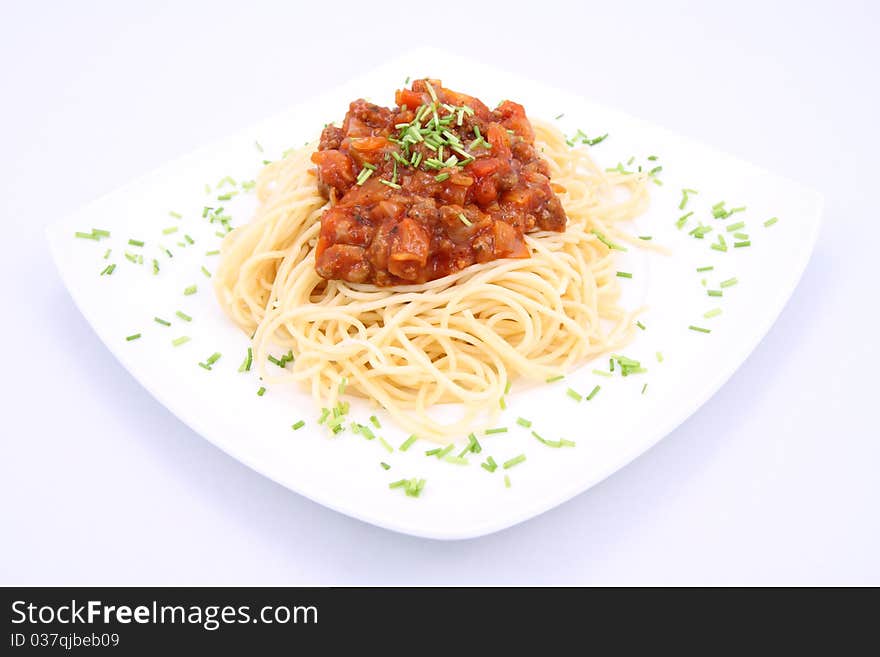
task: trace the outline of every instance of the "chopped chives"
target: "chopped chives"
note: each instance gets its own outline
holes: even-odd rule
[[[184,234],[184,237],[187,243],[191,245],[195,243],[192,237],[191,238],[188,234]]]
[[[182,336],[172,340],[172,346],[176,347],[180,346],[190,341],[192,339],[188,336]]]
[[[103,270],[101,271],[100,275],[112,275],[112,274],[116,267],[115,263],[109,265]]]
[[[518,425],[519,425],[525,428],[528,428],[532,426],[532,422],[531,421],[521,417],[519,417],[516,421]]]
[[[646,382],[642,387],[641,394],[644,395],[647,389],[648,385]]]
[[[87,233],[78,231],[74,233],[76,238],[84,239],[88,239],[96,241],[99,241],[99,237],[92,233]]]
[[[502,466],[505,470],[513,467],[527,460],[525,454],[521,454],[504,462]]]
[[[158,260],[154,258],[152,260],[153,274],[157,276],[160,270]]]
[[[211,273],[203,266],[201,266],[201,270],[204,275],[209,278],[211,278]]]
[[[499,406],[502,410],[506,410],[507,407],[506,402],[504,397],[503,396],[499,398]]]
[[[703,266],[705,267],[700,267],[695,270],[698,272],[703,272],[710,271],[714,270],[714,266]]]
[[[587,401],[591,401],[601,389],[601,386],[597,385],[596,385],[589,394],[586,398]]]
[[[558,441],[547,440],[534,431],[531,431],[532,435],[540,442],[545,445],[549,447],[556,448],[560,448],[566,446],[572,447],[577,446],[575,442],[564,439],[561,439]]]
[[[637,321],[636,323],[637,327],[641,329],[642,330],[646,330],[646,328],[644,324],[640,321]]]
[[[577,402],[581,402],[583,400],[583,396],[573,389],[569,387],[566,392],[567,396],[571,398]]]
[[[733,244],[734,248],[738,248],[749,247],[751,243],[748,239],[745,241],[736,242]]]
[[[408,480],[406,479],[402,479],[397,481],[396,481],[389,484],[389,488],[394,489],[394,488],[398,488],[406,486],[408,484]]]
[[[107,249],[104,254],[103,259],[107,260],[109,257],[112,251],[112,249]]]
[[[318,420],[318,424],[323,424],[327,419],[330,414],[330,410],[328,408],[324,407],[323,406],[321,415]]]
[[[482,467],[489,472],[492,473],[498,468],[497,464],[494,460],[492,456],[489,456],[485,462],[481,464],[481,468]]]
[[[688,218],[693,215],[692,211],[682,216],[677,220],[675,225],[679,229],[683,228],[686,223]]]
[[[129,245],[137,247],[142,247],[144,246],[144,242],[140,240],[130,239],[129,238],[128,243]]]
[[[396,189],[401,189],[401,185],[398,184],[388,180],[382,179],[380,179],[379,182],[391,188]]]
[[[154,321],[159,324],[167,327],[172,325],[171,324],[171,323],[165,320],[158,317],[154,317]]]
[[[506,382],[504,392],[505,395],[509,394],[511,389],[511,381],[508,379]]]
[[[444,173],[437,174],[434,178],[434,180],[438,182],[442,182],[446,180],[451,176],[448,172],[442,172]]]
[[[708,329],[692,325],[691,324],[688,328],[693,331],[705,333],[709,334],[712,330]]]
[[[592,234],[610,249],[614,250],[627,251],[626,248],[616,244],[610,240],[600,232],[595,230],[591,230]]]
[[[219,255],[221,251],[217,250],[211,250],[213,251],[208,251],[204,254],[207,256],[210,256]]]
[[[722,310],[719,308],[715,308],[704,313],[703,317],[706,318],[712,318],[722,314]]]
[[[564,115],[564,113],[559,113],[555,118],[555,120],[557,120],[561,119]]]
[[[266,390],[266,388],[261,386],[258,390],[256,394],[257,394],[257,396],[261,397],[265,394]]]
[[[503,433],[509,432],[507,427],[497,427],[499,428],[486,429],[484,433],[487,435]]]
[[[101,229],[93,228],[91,234],[99,238],[110,237],[111,233],[109,231]]]
[[[460,465],[468,465],[470,461],[461,456],[447,455],[443,460],[449,463]]]
[[[450,444],[443,448],[439,450],[436,454],[437,458],[441,459],[447,455],[454,447],[454,443],[450,443]]]
[[[305,421],[303,420],[299,420],[290,427],[295,431],[301,428],[305,425]]]
[[[707,295],[713,297],[719,297],[723,296],[723,291],[721,290],[707,290]]]
[[[773,225],[778,222],[778,218],[777,217],[773,217],[764,222],[764,227],[769,227]]]
[[[416,441],[419,438],[414,434],[408,437],[399,447],[399,451],[404,452],[408,450]]]
[[[605,377],[612,377],[612,374],[609,372],[603,371],[605,370],[594,369],[591,373]]]
[[[698,194],[698,190],[690,189],[684,188],[686,189],[682,189],[682,197],[681,201],[679,205],[679,209],[683,210],[688,202],[689,200],[689,194]]]
[[[509,475],[505,474],[504,479],[506,489],[511,487],[511,481]]]
[[[394,449],[385,439],[380,436],[381,437],[378,437],[379,442],[389,453],[393,453]]]
[[[726,231],[729,232],[734,232],[739,230],[745,226],[745,222],[741,221],[727,226]]]
[[[169,227],[162,230],[163,235],[167,235],[172,234],[178,231],[180,229],[176,226],[171,226],[173,227]]]
[[[555,375],[557,376],[553,376],[546,379],[546,383],[553,383],[561,380],[565,378],[565,376],[563,375]]]
[[[137,334],[130,335],[126,337],[126,341],[131,341],[139,339],[141,337],[141,333],[135,333]]]
[[[252,363],[253,354],[252,353],[252,348],[248,347],[246,356],[242,363],[238,369],[239,372],[243,372],[250,371]]]
[[[720,287],[725,288],[733,286],[737,284],[739,280],[735,277],[728,279],[720,283]]]
[[[380,462],[380,466],[386,471],[390,469],[391,467],[390,465],[384,462]]]
[[[185,321],[190,322],[192,321],[192,317],[181,311],[176,311],[176,316],[181,319]]]
[[[429,450],[425,451],[425,456],[433,456],[441,452],[442,448],[436,448]]]
[[[375,415],[371,415],[369,419],[373,426],[379,429],[381,429],[381,425],[378,419]]]
[[[616,277],[632,279],[632,274],[628,272],[618,271],[616,273]]]
[[[656,358],[658,362],[658,363],[662,363],[664,359],[662,352],[658,351],[656,353]]]
[[[184,289],[184,290],[183,294],[187,296],[194,294],[197,292],[197,285],[191,285]]]
[[[638,239],[646,241],[648,241],[652,240],[652,236],[638,236]]]

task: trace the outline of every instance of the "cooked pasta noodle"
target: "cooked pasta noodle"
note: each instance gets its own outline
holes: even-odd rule
[[[585,148],[570,148],[559,130],[545,122],[534,121],[535,144],[549,164],[551,182],[569,218],[565,232],[539,231],[525,236],[531,258],[492,260],[422,284],[387,287],[323,279],[315,272],[315,246],[326,201],[319,193],[309,157],[309,146],[265,167],[257,181],[258,208],[251,222],[232,231],[224,241],[214,284],[224,312],[253,339],[254,357],[265,383],[298,382],[308,387],[319,406],[332,407],[337,404],[343,380],[346,394],[366,397],[385,409],[402,428],[428,440],[447,441],[489,424],[497,413],[508,382],[522,379],[539,381],[569,370],[601,354],[620,349],[633,337],[634,313],[620,308],[614,251],[605,244],[639,243],[619,226],[643,212],[648,201],[647,175],[606,172],[595,165]],[[451,402],[461,404],[457,419],[443,423],[428,412],[433,405]],[[296,358],[282,370],[266,362],[269,354],[290,349]]]

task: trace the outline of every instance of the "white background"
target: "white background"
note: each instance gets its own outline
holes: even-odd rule
[[[0,584],[735,584],[880,583],[880,468],[877,246],[878,122],[879,6],[871,2],[765,2],[673,3],[669,2],[533,3],[528,11],[507,3],[398,3],[391,15],[370,16],[368,1],[346,9],[339,3],[66,3],[8,3],[0,21],[0,159],[2,338],[0,497]],[[489,537],[446,544],[394,534],[329,511],[261,477],[202,440],[149,396],[106,351],[69,299],[50,261],[42,229],[56,218],[180,154],[296,103],[410,47],[425,43],[451,48],[568,89],[700,140],[816,188],[826,195],[825,222],[816,252],[798,289],[770,334],[726,386],[691,419],[644,456],[594,489],[536,519]]]

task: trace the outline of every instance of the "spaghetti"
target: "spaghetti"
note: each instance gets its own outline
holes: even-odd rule
[[[266,166],[257,180],[258,209],[251,222],[232,231],[223,243],[214,289],[225,313],[253,339],[254,360],[265,383],[299,382],[309,388],[319,406],[335,407],[342,392],[367,398],[382,407],[407,431],[429,440],[447,441],[488,425],[497,414],[509,382],[520,378],[537,382],[566,371],[601,354],[622,348],[633,336],[635,314],[620,307],[614,252],[618,245],[639,243],[618,226],[643,212],[648,202],[647,175],[602,171],[583,148],[569,148],[561,132],[549,123],[534,120],[535,144],[549,165],[550,178],[568,219],[564,232],[540,231],[524,235],[530,257],[490,260],[424,283],[387,287],[322,278],[316,271],[315,253],[327,200],[319,193],[310,159],[314,147],[306,147]],[[430,411],[434,405],[447,403],[459,404],[455,420],[441,421]],[[272,350],[292,351],[295,359],[282,370],[266,362]]]

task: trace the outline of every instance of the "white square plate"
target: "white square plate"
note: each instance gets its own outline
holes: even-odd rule
[[[264,475],[324,505],[370,523],[409,534],[446,539],[480,536],[526,520],[588,489],[647,450],[692,414],[731,376],[773,324],[801,276],[812,251],[820,223],[820,195],[739,160],[571,94],[445,53],[420,49],[328,93],[176,161],[100,199],[50,227],[47,234],[57,267],[78,307],[114,355],[160,402],[212,443]],[[482,437],[483,457],[491,454],[498,463],[524,452],[528,460],[508,471],[513,486],[505,488],[502,469],[488,474],[473,457],[469,466],[452,465],[423,455],[432,446],[419,441],[408,452],[387,453],[380,444],[349,433],[331,439],[315,422],[318,414],[309,395],[293,387],[274,386],[259,398],[257,374],[237,372],[249,340],[222,315],[201,266],[214,270],[217,257],[204,255],[220,245],[215,226],[202,219],[202,206],[218,206],[216,183],[227,174],[240,181],[255,178],[263,158],[276,159],[284,149],[315,138],[326,121],[341,120],[350,101],[361,96],[387,106],[408,75],[434,77],[491,105],[509,96],[525,105],[530,116],[550,119],[565,112],[558,125],[569,134],[582,127],[590,137],[607,132],[611,136],[591,151],[604,167],[656,154],[664,185],[653,188],[651,207],[632,230],[672,249],[670,257],[628,250],[620,265],[635,277],[623,281],[625,306],[649,305],[642,319],[647,328],[624,353],[645,363],[647,374],[609,379],[591,373],[595,367],[607,368],[607,360],[587,364],[561,382],[518,392],[515,385],[501,422],[510,432]],[[708,247],[725,223],[711,218],[711,205],[722,200],[748,209],[725,222],[745,221],[752,246],[721,253]],[[674,227],[683,187],[699,189],[686,208],[716,230],[701,241]],[[544,437],[576,440],[576,448],[552,449],[540,444],[514,420],[526,416]],[[428,481],[419,500],[388,488],[388,482],[416,475]],[[248,221],[254,201],[246,196],[225,204],[237,225]],[[73,238],[75,230],[109,229],[113,236],[100,242]],[[592,401],[577,403],[564,393],[569,386],[586,395],[597,383],[603,387]],[[406,437],[386,420],[380,433],[394,446]],[[739,280],[719,298],[707,296],[707,290],[734,276]],[[210,372],[196,365],[215,351],[224,354]],[[352,414],[363,422],[372,411],[354,403]],[[125,260],[124,251],[144,255],[143,266]],[[118,265],[112,276],[98,275],[109,262]],[[705,320],[703,313],[718,306],[724,314]],[[186,334],[192,341],[174,348],[171,340]],[[711,335],[688,330],[691,324],[712,328]],[[198,293],[184,297],[183,288],[197,283]],[[174,316],[178,309],[193,317],[191,324]],[[290,425],[301,418],[308,424],[294,433]],[[173,323],[169,328],[153,322],[154,315]],[[780,220],[769,229],[762,223],[774,215]],[[128,245],[129,238],[146,242],[143,248]],[[152,259],[159,261],[160,273],[152,274]],[[715,270],[697,274],[696,268],[710,265]],[[162,234],[170,226],[179,226],[177,233]],[[125,341],[133,333],[143,334],[139,340]]]

